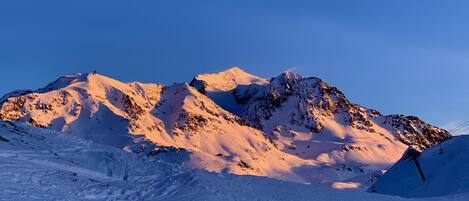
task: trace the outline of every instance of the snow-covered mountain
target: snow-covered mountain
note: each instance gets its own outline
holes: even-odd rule
[[[307,162],[281,152],[266,138],[262,132],[250,127],[239,124],[239,118],[224,110],[193,88],[186,84],[177,84],[167,87],[157,84],[123,83],[95,73],[66,75],[46,87],[20,96],[13,96],[6,99],[0,111],[0,118],[4,120],[14,120],[26,122],[33,125],[76,135],[85,139],[100,143],[119,147],[132,152],[143,152],[151,154],[156,145],[160,147],[173,147],[190,150],[190,160],[184,162],[190,166],[218,172],[225,171],[238,174],[261,175],[269,176],[281,179],[294,180],[303,182],[300,177],[288,173],[289,167]]]
[[[43,88],[32,91],[13,92],[5,96],[1,104],[0,119],[5,120],[16,120],[26,122],[35,126],[53,129],[59,131],[72,133],[78,136],[98,142],[119,147],[131,144],[139,140],[139,136],[128,136],[127,132],[136,133],[142,130],[143,122],[148,126],[159,123],[156,119],[152,124],[148,122],[154,120],[144,114],[148,113],[159,100],[164,86],[157,84],[123,83],[95,73],[78,73],[61,77]],[[153,136],[146,136],[148,140]]]
[[[95,142],[113,146],[130,152],[152,155],[181,152],[187,155],[180,162],[186,166],[218,172],[264,176],[285,180],[339,188],[355,188],[372,174],[391,165],[399,159],[409,144],[421,150],[450,137],[448,132],[425,123],[417,118],[399,115],[385,116],[374,110],[367,109],[349,102],[340,91],[317,78],[305,78],[298,74],[286,72],[269,81],[245,72],[238,68],[232,68],[221,73],[197,75],[189,85],[185,83],[166,86],[159,84],[123,83],[96,73],[75,74],[62,77],[45,87],[34,91],[16,91],[4,96],[0,103],[0,119],[8,121],[21,121],[36,126],[71,134]]]
[[[397,201],[461,201],[469,199],[469,194],[436,198],[412,199],[354,191],[341,191],[282,181],[262,177],[240,176],[225,174],[217,174],[204,171],[188,169],[166,161],[161,154],[150,157],[142,157],[137,154],[129,153],[115,147],[108,146],[90,141],[71,135],[64,135],[50,129],[44,129],[30,126],[23,123],[0,121],[0,200],[21,201],[65,200],[70,201],[80,200],[105,201],[109,200],[150,201],[200,201],[248,201],[252,200],[265,201],[292,201],[315,200],[327,201],[350,200],[372,201],[376,200]]]
[[[463,135],[461,136],[456,136],[419,154],[416,158],[422,170],[425,180],[424,182],[418,171],[415,161],[410,156],[406,155],[388,170],[383,176],[379,177],[373,186],[372,190],[378,193],[403,196],[404,197],[420,197],[443,196],[454,194],[460,194],[469,192],[469,135]]]
[[[220,80],[231,80],[223,76],[225,72],[215,74],[198,75],[192,83],[204,83],[204,85],[192,84],[203,93],[206,88],[212,89],[208,92],[222,94],[233,97],[236,106],[228,106],[224,108],[240,116],[252,126],[264,130],[267,134],[279,129],[277,126],[301,127],[313,133],[319,133],[328,130],[336,134],[328,121],[336,122],[342,127],[349,127],[372,133],[379,133],[380,127],[395,135],[399,140],[407,145],[411,145],[420,150],[427,148],[450,137],[449,133],[444,130],[430,125],[413,116],[395,115],[384,116],[375,110],[365,108],[349,101],[341,91],[318,78],[312,77],[307,78],[292,72],[285,72],[277,77],[271,79],[269,83],[259,82],[259,77],[243,72],[238,73],[244,78],[258,78],[250,82],[244,82],[235,86],[231,84],[229,90],[221,89],[218,83],[225,83]],[[225,105],[225,100],[214,100],[220,105]],[[274,118],[281,112],[281,120]],[[240,71],[239,67],[234,70]],[[226,71],[231,72],[233,68]],[[230,110],[236,108],[239,110]]]
[[[423,150],[450,137],[447,131],[430,125],[415,117],[400,115],[382,115],[378,111],[366,108],[350,102],[341,91],[318,78],[306,78],[296,73],[286,72],[270,80],[268,84],[256,82],[245,82],[235,87],[231,86],[229,90],[221,90],[216,85],[225,78],[222,73],[199,76],[193,79],[206,84],[202,88],[196,84],[192,85],[204,93],[204,88],[212,89],[205,94],[227,110],[241,117],[247,124],[264,132],[280,150],[307,160],[314,160],[319,163],[331,165],[339,169],[346,169],[352,172],[383,169],[391,165],[400,158],[408,144],[419,150]],[[256,77],[243,71],[242,77]],[[218,81],[210,82],[210,78]],[[351,174],[356,176],[357,172]],[[230,99],[235,101],[225,101]]]

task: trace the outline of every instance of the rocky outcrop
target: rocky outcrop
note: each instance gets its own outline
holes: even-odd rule
[[[415,116],[395,115],[384,116],[384,125],[389,125],[393,129],[397,136],[400,141],[407,145],[412,146],[418,151],[422,151],[427,148],[451,138],[451,134],[447,131],[443,129],[430,125],[424,122]]]

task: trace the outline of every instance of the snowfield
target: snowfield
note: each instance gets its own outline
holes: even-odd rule
[[[123,151],[117,148],[88,141],[69,135],[45,129],[36,128],[20,123],[0,122],[0,190],[0,200],[165,200],[236,201],[248,200],[271,201],[286,201],[305,200],[310,201],[381,200],[386,201],[423,200],[438,201],[449,200],[460,201],[469,199],[469,194],[463,194],[452,196],[435,198],[411,199],[354,191],[328,189],[266,178],[249,176],[239,176],[228,174],[217,174],[199,170],[188,169],[176,164],[163,160],[165,153],[157,154],[149,157]]]

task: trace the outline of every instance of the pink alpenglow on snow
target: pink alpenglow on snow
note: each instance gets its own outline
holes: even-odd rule
[[[449,134],[444,130],[427,124],[415,117],[399,115],[383,115],[375,110],[365,108],[350,102],[343,93],[318,78],[307,78],[293,72],[285,72],[269,81],[235,67],[219,73],[197,75],[190,84],[184,83],[165,86],[161,84],[132,82],[124,83],[96,73],[79,73],[62,77],[45,87],[37,90],[10,93],[1,99],[0,118],[7,121],[19,121],[73,135],[95,142],[113,146],[130,152],[152,154],[164,147],[172,147],[176,150],[185,150],[187,157],[179,161],[183,166],[211,171],[247,175],[263,176],[288,181],[335,188],[357,188],[375,174],[389,167],[400,158],[409,145],[419,150],[423,150],[448,138]]]

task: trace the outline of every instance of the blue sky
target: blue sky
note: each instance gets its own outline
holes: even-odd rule
[[[469,14],[467,1],[336,1],[332,0],[322,1],[209,1],[156,1],[152,0],[128,1],[117,0],[109,1],[82,0],[78,1],[34,1],[16,0],[0,2],[0,66],[1,72],[0,93],[3,94],[14,89],[37,88],[43,86],[64,74],[94,70],[120,80],[170,83],[189,81],[196,73],[217,71],[232,66],[239,66],[252,73],[267,77],[275,76],[285,70],[290,69],[308,76],[317,76],[341,89],[351,100],[364,106],[377,109],[386,114],[399,113],[418,116],[431,123],[446,126],[469,119],[469,79]]]

